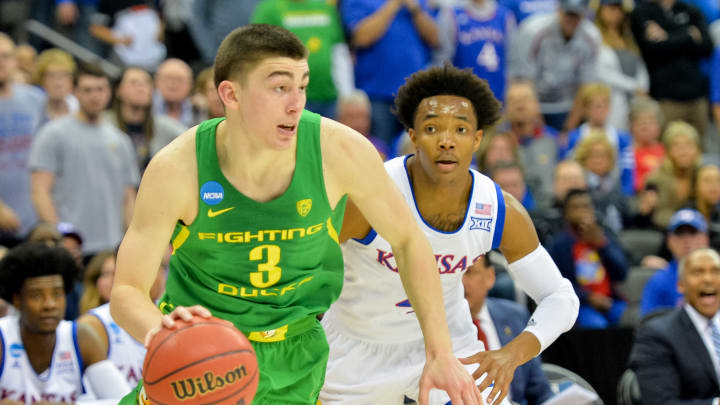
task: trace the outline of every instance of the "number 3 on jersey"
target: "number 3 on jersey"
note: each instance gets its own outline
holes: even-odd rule
[[[258,264],[258,271],[250,273],[250,283],[257,288],[266,288],[275,284],[280,280],[282,273],[282,269],[276,265],[280,262],[281,250],[279,246],[273,245],[261,245],[252,249],[249,254],[250,261],[265,261],[262,263]]]

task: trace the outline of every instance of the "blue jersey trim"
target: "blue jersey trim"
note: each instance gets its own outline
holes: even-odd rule
[[[73,341],[76,354],[79,364],[81,372],[84,372],[84,365],[83,360],[79,346],[79,342],[77,334],[77,322],[73,320],[72,329]]]
[[[352,239],[359,243],[367,246],[368,245],[375,239],[377,235],[376,231],[372,228],[371,228],[367,235],[363,238],[362,239],[354,238]]]
[[[492,244],[492,249],[498,249],[501,243],[502,239],[503,232],[505,219],[505,212],[506,210],[504,198],[502,191],[500,187],[497,183],[494,183],[496,189],[497,199],[497,205],[498,207],[495,227],[493,235]]]
[[[0,348],[2,351],[2,358],[0,361],[0,377],[1,379],[4,370],[5,360],[8,353],[5,352],[5,342],[4,337],[1,330],[0,331]]]
[[[417,201],[414,193],[414,189],[409,172],[407,166],[407,160],[415,154],[409,154],[403,159],[403,164],[412,195],[414,208],[420,218],[425,225],[432,230],[439,233],[448,235],[455,234],[464,229],[470,211],[470,207],[474,191],[475,180],[472,171],[468,171],[470,174],[472,179],[471,184],[471,189],[469,194],[464,218],[461,226],[457,230],[449,232],[436,229],[426,222],[424,218],[420,212],[417,205]]]

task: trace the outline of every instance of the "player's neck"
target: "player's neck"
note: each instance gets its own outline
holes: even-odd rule
[[[295,155],[296,147],[291,147],[284,150],[277,150],[267,147],[259,138],[248,133],[240,126],[231,126],[230,121],[226,120],[218,125],[216,136],[216,146],[218,159],[221,170],[234,186],[249,197],[259,201],[268,200],[275,196],[282,194],[290,183],[295,166]],[[259,194],[252,190],[261,190]]]
[[[456,173],[436,177],[429,174],[422,166],[416,155],[408,163],[408,169],[414,194],[418,200],[435,200],[443,206],[448,205],[454,206],[459,203],[463,204],[467,202],[467,196],[471,187],[472,179],[472,175],[466,170],[456,170]]]
[[[41,373],[48,367],[55,347],[56,339],[56,333],[39,333],[31,331],[21,325],[20,331],[21,339],[29,360],[36,372]]]

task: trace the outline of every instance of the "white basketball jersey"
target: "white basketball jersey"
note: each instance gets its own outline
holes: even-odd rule
[[[77,340],[76,323],[62,320],[56,330],[56,339],[50,367],[38,375],[32,367],[22,342],[18,317],[13,316],[0,319],[0,338],[3,350],[2,364],[0,364],[0,400],[7,399],[18,401],[28,405],[40,402],[61,402],[74,403],[83,392],[82,381],[82,367]]]
[[[350,336],[372,342],[400,343],[423,339],[419,323],[401,283],[395,259],[389,243],[372,230],[363,240],[348,240],[342,246],[345,265],[344,286],[340,296],[327,313],[328,321]],[[474,326],[464,294],[462,279],[465,270],[481,255],[492,249],[499,247],[505,218],[505,205],[501,190],[492,180],[474,170],[469,171],[473,178],[471,191],[463,224],[457,231],[446,232],[435,229],[424,221],[418,210],[406,167],[408,156],[396,158],[385,163],[385,168],[404,196],[415,218],[432,246],[441,280],[448,323],[452,338],[462,337],[473,333]]]
[[[97,317],[102,323],[105,328],[108,339],[108,359],[116,365],[131,387],[135,387],[142,377],[142,368],[146,351],[145,347],[131,336],[123,329],[118,326],[111,317],[109,303],[107,303],[89,311],[90,314]]]

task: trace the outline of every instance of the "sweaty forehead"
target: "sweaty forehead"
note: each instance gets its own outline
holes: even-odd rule
[[[424,118],[419,113],[438,115],[444,114],[463,115],[469,119],[476,120],[474,109],[471,102],[467,98],[450,95],[438,95],[436,96],[428,97],[422,100],[419,105],[417,111],[419,117]]]

